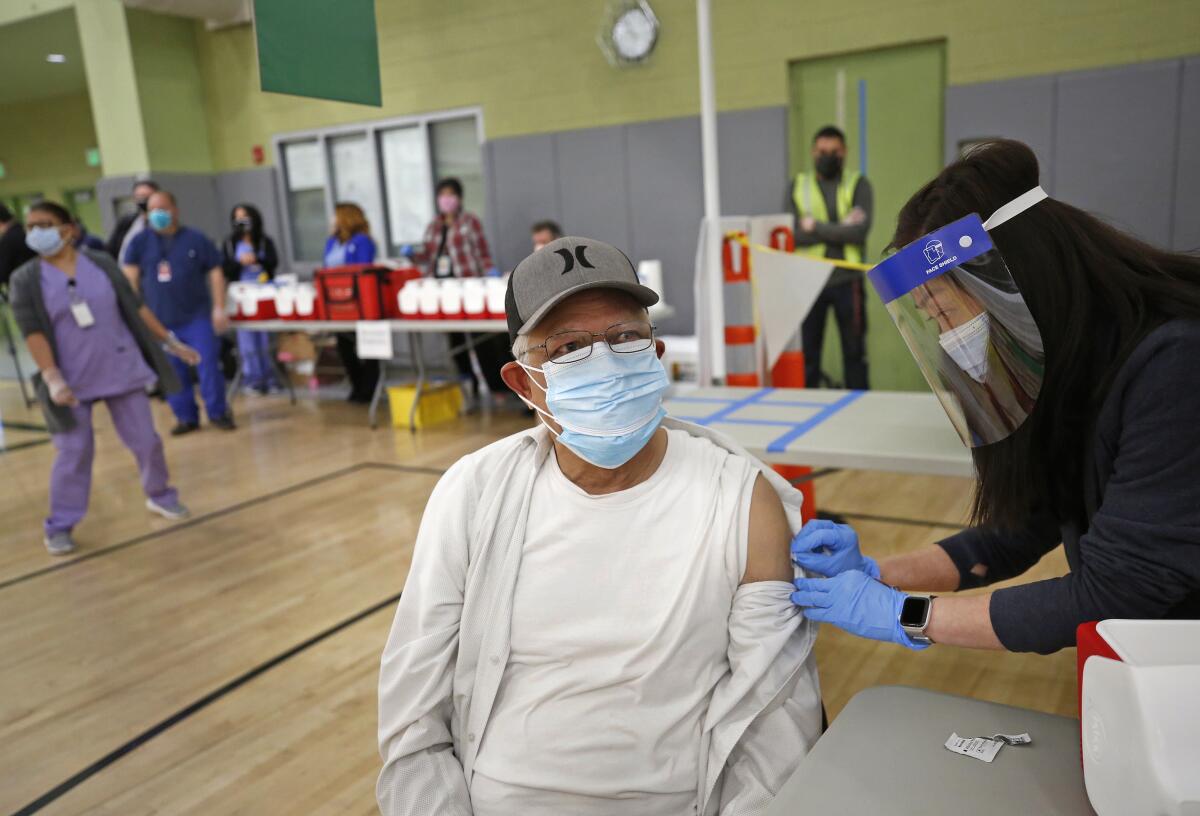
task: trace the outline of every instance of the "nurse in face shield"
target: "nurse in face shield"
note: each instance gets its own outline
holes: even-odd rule
[[[972,151],[915,194],[902,210],[892,246],[901,247],[868,275],[964,444],[971,448],[977,476],[971,528],[925,549],[877,561],[861,551],[854,529],[822,520],[809,523],[793,540],[792,559],[814,576],[796,580],[793,601],[811,617],[859,635],[923,650],[933,643],[1048,653],[1073,645],[1078,624],[1109,618],[1200,618],[1200,257],[1156,249],[1065,203],[1048,198],[1038,184],[1038,166],[1032,151],[1018,142],[998,141]],[[1018,576],[1061,543],[1071,570],[1066,576],[964,597],[931,594],[981,587]]]

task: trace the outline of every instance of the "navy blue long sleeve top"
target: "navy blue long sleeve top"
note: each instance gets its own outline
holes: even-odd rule
[[[1071,571],[1065,576],[998,590],[991,595],[990,616],[996,634],[1006,649],[1047,654],[1075,644],[1075,630],[1080,623],[1109,618],[1200,618],[1200,321],[1173,320],[1149,333],[1121,367],[1098,415],[1092,450],[1084,468],[1087,526],[1046,517],[1033,518],[1024,529],[1013,533],[974,527],[940,542],[961,573],[961,588],[985,585],[1019,575],[1062,542]]]

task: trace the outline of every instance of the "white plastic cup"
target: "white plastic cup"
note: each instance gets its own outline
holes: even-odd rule
[[[294,289],[295,305],[295,316],[300,319],[313,318],[315,315],[316,295],[317,296],[315,284],[307,283],[298,283]]]
[[[463,281],[455,278],[449,278],[441,280],[440,303],[441,317],[456,319],[461,317],[463,313]]]
[[[467,278],[462,281],[463,289],[463,311],[468,318],[477,319],[486,317],[487,311],[487,289],[484,279],[478,278]]]
[[[289,319],[293,318],[296,312],[297,298],[297,286],[288,284],[277,286],[275,294],[275,303],[278,316],[282,319]]]
[[[486,285],[487,311],[489,317],[502,319],[505,315],[505,299],[508,282],[506,278],[486,278]]]
[[[438,279],[427,278],[421,280],[419,295],[419,312],[422,318],[431,319],[439,318],[440,309],[440,288]]]
[[[420,280],[410,280],[405,282],[398,294],[398,304],[400,313],[404,319],[416,319],[420,317],[421,294]]]

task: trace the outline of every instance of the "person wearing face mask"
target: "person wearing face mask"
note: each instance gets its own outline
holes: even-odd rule
[[[135,206],[134,211],[120,217],[106,243],[106,250],[112,257],[120,262],[131,240],[145,228],[149,197],[160,189],[158,184],[151,180],[144,179],[135,182],[132,189],[133,202]]]
[[[235,206],[230,215],[231,229],[222,246],[223,270],[227,281],[266,283],[272,281],[278,264],[278,256],[273,240],[264,233],[261,212],[252,205],[244,203]],[[271,356],[269,333],[264,332],[237,330],[237,344],[244,386],[263,394],[280,389]]]
[[[142,303],[108,254],[71,245],[71,215],[52,201],[33,204],[27,218],[27,244],[39,256],[22,266],[12,277],[13,314],[39,371],[33,382],[57,454],[50,474],[50,513],[44,523],[44,544],[51,555],[64,555],[76,549],[71,530],[86,516],[95,446],[91,414],[96,403],[105,402],[119,438],[136,458],[149,511],[174,520],[189,515],[169,480],[161,438],[156,433],[146,388],[156,383],[168,393],[180,386],[167,354],[191,366],[199,362],[199,354],[173,334]]]
[[[348,202],[336,203],[331,235],[327,239],[323,260],[325,268],[348,265],[373,263],[378,250],[370,234],[369,224],[362,209],[356,204]],[[337,350],[351,386],[347,401],[360,404],[370,403],[380,376],[380,366],[377,360],[363,360],[357,355],[356,334],[343,332],[336,335]]]
[[[973,457],[977,476],[971,527],[929,547],[878,560],[863,553],[854,529],[819,520],[806,526],[791,545],[795,563],[824,577],[799,579],[793,599],[809,616],[862,636],[922,649],[933,643],[1048,654],[1074,645],[1079,624],[1113,618],[1200,618],[1200,355],[1200,257],[1153,247],[1064,202],[1049,198],[1039,185],[1038,161],[1027,145],[1002,139],[974,149],[917,192],[900,212],[892,245],[901,248],[868,274],[922,371]],[[1071,571],[1065,575],[965,597],[946,594],[1016,578],[1061,544]]]
[[[378,735],[384,764],[376,789],[383,816],[453,813],[493,816],[540,813],[665,815],[761,812],[820,733],[821,711],[813,650],[814,628],[792,605],[787,543],[799,523],[800,493],[721,434],[666,417],[662,402],[668,382],[647,310],[659,298],[641,283],[625,253],[598,241],[564,236],[527,257],[510,275],[506,311],[515,361],[504,366],[504,381],[539,417],[536,426],[460,459],[437,484],[424,513],[409,574],[381,664]]]
[[[131,240],[122,260],[124,271],[159,320],[184,341],[198,350],[201,358],[194,376],[191,366],[176,357],[171,359],[184,388],[167,399],[178,421],[171,435],[182,435],[199,430],[199,413],[194,394],[194,384],[198,381],[210,425],[223,430],[236,428],[226,399],[218,335],[228,330],[229,322],[225,307],[226,288],[221,255],[210,239],[199,231],[181,224],[175,198],[169,191],[157,191],[149,198],[148,227]]]
[[[439,181],[436,188],[437,214],[426,229],[422,243],[412,258],[428,277],[445,278],[481,277],[498,275],[480,218],[463,208],[463,187],[460,179],[449,177]],[[483,374],[494,395],[505,389],[499,372],[506,355],[502,337],[485,339],[474,347]],[[470,380],[474,377],[469,353],[465,350],[454,353],[454,360],[461,378]],[[450,346],[462,347],[467,340],[463,333],[449,333]]]
[[[795,243],[797,252],[818,257],[862,263],[866,255],[865,245],[873,214],[873,191],[865,176],[845,167],[846,145],[844,133],[836,126],[824,126],[816,133],[812,147],[814,173],[800,172],[792,184],[789,204],[795,212]],[[845,388],[861,390],[869,388],[865,341],[866,327],[866,305],[863,275],[858,271],[835,267],[825,288],[804,320],[801,329],[806,368],[805,379],[807,387],[820,387],[822,383],[821,363],[827,315],[832,308],[837,323],[842,349]]]

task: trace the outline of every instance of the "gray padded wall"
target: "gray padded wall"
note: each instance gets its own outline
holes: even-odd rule
[[[509,270],[528,254],[530,249],[529,225],[537,219],[557,216],[558,210],[555,176],[554,139],[552,135],[540,134],[491,142],[491,175],[489,189],[495,200],[494,213],[495,232],[488,236],[499,266]]]
[[[1200,248],[1200,113],[1200,58],[1195,57],[1044,76],[949,87],[946,96],[945,158],[952,161],[962,140],[1001,136],[1024,140],[1034,148],[1042,168],[1042,183],[1051,194],[1101,216],[1159,246],[1181,249]]]
[[[1029,145],[1037,156],[1047,191],[1052,194],[1053,142],[1055,79],[1052,75],[948,87],[945,96],[945,159],[948,164],[958,157],[960,143],[964,141],[1001,137],[1019,140]]]
[[[627,252],[635,262],[646,259],[662,260],[664,298],[677,312],[670,318],[657,321],[663,334],[691,334],[694,330],[694,300],[693,283],[696,246],[703,209],[700,130],[698,118],[684,118],[628,125],[629,208],[633,226],[632,242]]]
[[[608,241],[627,251],[633,260],[656,259],[663,261],[667,302],[677,310],[672,319],[659,321],[665,334],[693,332],[693,285],[695,246],[703,205],[699,119],[690,117],[494,140],[484,145],[484,160],[489,186],[487,227],[500,265],[508,270],[529,253],[529,224],[543,218],[557,219],[567,233],[582,234]],[[739,214],[778,213],[787,180],[786,108],[774,107],[719,114],[718,122],[721,157],[722,211]]]
[[[1186,59],[1184,64],[1182,84],[1178,151],[1178,171],[1175,192],[1172,244],[1174,249],[1200,251],[1200,57]]]
[[[624,127],[607,127],[557,133],[555,174],[560,208],[556,218],[567,234],[580,234],[610,243],[629,252],[632,242],[632,215],[629,205],[628,167],[625,160],[626,144],[626,131]]]
[[[1172,61],[1077,73],[1060,76],[1055,122],[1056,138],[1054,192],[1066,201],[1101,214],[1158,246],[1169,246],[1173,212],[1172,192],[1174,183],[1181,61]]]
[[[762,215],[786,211],[780,208],[790,201],[791,183],[788,174],[787,109],[783,106],[722,113],[718,114],[718,144],[720,148],[720,206],[723,213],[737,215]]]

